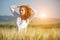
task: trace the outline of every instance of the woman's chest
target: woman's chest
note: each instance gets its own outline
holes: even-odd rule
[[[21,20],[21,18],[19,16],[17,19],[17,23],[21,24],[25,24],[26,26],[27,22],[26,20]]]

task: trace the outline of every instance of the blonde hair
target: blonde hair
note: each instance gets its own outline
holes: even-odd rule
[[[25,20],[30,17],[33,12],[33,10],[27,5],[22,5],[18,8],[20,8],[24,7],[25,9],[25,13],[23,17]]]

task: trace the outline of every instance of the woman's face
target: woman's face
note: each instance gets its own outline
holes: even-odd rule
[[[19,10],[21,15],[24,15],[25,13],[25,8],[23,7],[22,6],[20,10]]]

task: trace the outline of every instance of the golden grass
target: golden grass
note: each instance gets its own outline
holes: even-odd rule
[[[41,27],[38,27],[37,25],[29,25],[28,28],[26,29],[26,32],[24,30],[21,33],[18,33],[17,29],[16,29],[16,26],[14,22],[12,22],[12,23],[11,22],[6,23],[5,25],[3,22],[0,26],[3,25],[2,27],[0,27],[0,40],[60,40],[60,28],[41,28],[42,26]],[[11,25],[13,26],[15,26],[15,27],[10,28],[11,27]],[[52,25],[48,25],[48,26],[52,26]],[[9,23],[11,23],[10,25]],[[3,27],[3,26],[5,26]],[[8,24],[9,24],[9,25]],[[7,27],[6,27],[7,26]],[[9,27],[10,26],[10,27]],[[35,26],[35,27],[34,27]]]

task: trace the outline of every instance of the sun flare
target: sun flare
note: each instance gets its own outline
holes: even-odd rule
[[[40,16],[40,18],[45,19],[47,17],[46,13],[41,13]]]

